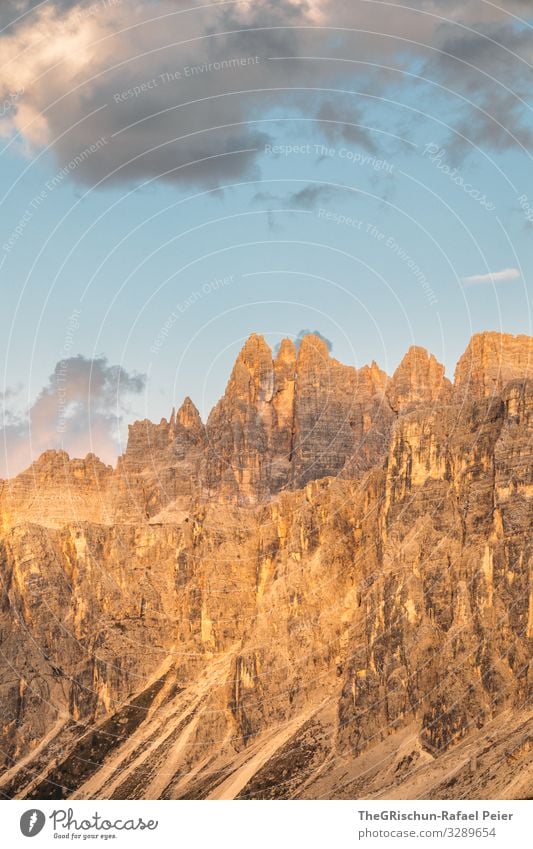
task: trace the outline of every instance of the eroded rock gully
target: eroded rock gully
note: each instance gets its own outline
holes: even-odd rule
[[[533,515],[531,338],[486,334],[474,337],[458,365],[453,386],[436,360],[419,347],[411,349],[391,379],[374,364],[357,370],[333,360],[319,337],[305,337],[298,351],[286,340],[275,357],[261,337],[252,335],[237,360],[225,394],[204,426],[191,400],[158,425],[145,421],[131,425],[127,451],[113,470],[93,456],[74,461],[62,452],[46,452],[27,472],[1,484],[1,747],[3,763],[0,791],[9,798],[199,798],[448,797],[523,797],[532,795],[531,715],[533,615],[531,532]]]

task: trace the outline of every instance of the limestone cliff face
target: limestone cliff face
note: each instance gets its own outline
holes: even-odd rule
[[[67,521],[90,521],[107,524],[113,517],[109,514],[105,500],[109,481],[113,473],[112,468],[103,464],[95,455],[90,454],[84,459],[70,459],[66,452],[50,450],[44,453],[29,469],[12,480],[0,482],[0,502],[2,526],[8,527],[21,521],[32,522],[51,527],[60,527]]]
[[[531,647],[528,642],[531,551],[526,524],[532,519],[517,486],[509,492],[496,482],[510,479],[510,469],[533,434],[527,413],[533,389],[529,380],[511,384],[502,399],[489,398],[467,406],[452,406],[409,414],[396,423],[387,467],[383,538],[384,575],[378,581],[388,583],[385,625],[395,632],[402,631],[400,658],[393,663],[396,686],[383,685],[385,704],[389,703],[391,689],[396,707],[388,718],[397,721],[394,711],[415,704],[421,709],[421,739],[427,751],[437,754],[501,711],[506,704],[524,703],[532,685]],[[528,479],[532,470],[522,455],[517,464]],[[507,514],[511,521],[501,519],[508,497],[515,499]],[[517,563],[528,564],[517,580],[514,570]],[[517,443],[517,416],[523,426]],[[409,690],[416,677],[416,695]]]
[[[302,339],[297,364],[297,391],[295,403],[295,434],[293,450],[293,484],[298,487],[313,479],[339,475],[348,461],[355,457],[366,471],[380,459],[382,445],[374,439],[377,432],[387,428],[390,412],[384,394],[386,375],[374,364],[358,371],[331,358],[323,340],[313,335]]]
[[[95,460],[71,461],[63,455],[47,454],[26,474],[3,484],[0,547],[2,666],[2,716],[0,748],[4,755],[3,794],[28,798],[259,798],[391,796],[479,797],[531,796],[533,561],[530,530],[533,519],[533,381],[517,374],[526,355],[513,349],[512,378],[496,395],[491,391],[464,395],[461,375],[453,393],[438,363],[419,349],[412,350],[390,381],[375,365],[358,370],[336,363],[318,337],[305,339],[298,352],[286,341],[274,359],[261,337],[252,337],[239,357],[224,396],[204,428],[191,401],[161,424],[137,423],[131,430],[127,451],[114,471]],[[86,519],[71,520],[59,499],[59,483],[86,498],[78,504]],[[32,500],[31,479],[45,499],[43,518]]]
[[[395,372],[387,389],[387,397],[393,410],[400,412],[417,405],[440,401],[445,402],[450,400],[452,385],[444,376],[444,366],[437,361],[435,357],[427,352],[424,348],[413,346],[409,350]]]
[[[158,425],[146,420],[130,425],[127,449],[124,455],[119,458],[116,471],[110,484],[109,500],[113,514],[120,520],[140,521],[154,516],[171,504],[175,513],[188,509],[191,496],[198,482],[200,466],[206,442],[205,430],[198,411],[190,399],[186,398],[177,413],[174,409],[169,420],[163,419]]]
[[[224,491],[228,497],[237,496],[250,503],[262,500],[284,489],[298,488],[308,481],[322,477],[339,475],[348,461],[356,456],[361,465],[369,469],[377,460],[383,449],[382,440],[376,440],[374,432],[387,426],[392,414],[384,397],[387,376],[374,364],[358,371],[331,358],[325,342],[317,336],[311,334],[303,338],[297,355],[292,341],[284,340],[275,359],[263,338],[255,335],[250,338],[239,356],[223,398],[212,412],[207,424],[208,448],[205,479],[210,493]]]
[[[280,459],[288,458],[290,450],[290,427],[281,427],[278,435],[275,425],[274,395],[283,387],[277,385],[275,369],[270,348],[262,337],[253,334],[247,342],[237,359],[224,396],[211,413],[206,427],[208,444],[204,478],[210,492],[222,491],[230,497],[240,493],[244,500],[254,499],[255,495],[264,496],[274,489],[280,488],[287,481],[283,469],[275,466],[276,457],[273,436],[276,431]],[[284,375],[280,374],[283,385],[286,381]]]
[[[456,391],[459,397],[479,398],[500,393],[506,384],[513,379],[531,377],[533,366],[533,338],[523,335],[519,336],[497,333],[481,333],[473,336],[465,352],[457,363],[455,378]]]

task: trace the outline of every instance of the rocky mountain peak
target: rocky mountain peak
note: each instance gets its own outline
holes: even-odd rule
[[[230,399],[252,405],[262,401],[267,401],[271,399],[273,390],[273,367],[272,352],[264,337],[258,334],[252,334],[247,340],[240,352],[234,366],[226,389],[225,398]]]
[[[317,333],[309,333],[296,345],[289,339],[283,339],[274,357],[263,335],[251,334],[236,359],[225,393],[204,425],[192,400],[187,396],[179,409],[157,424],[145,419],[130,425],[127,449],[114,472],[94,457],[72,461],[65,452],[47,451],[9,489],[24,501],[38,482],[51,502],[54,488],[54,517],[62,515],[59,506],[66,481],[87,482],[87,492],[101,502],[102,481],[109,479],[108,514],[145,520],[178,503],[183,511],[191,494],[250,504],[268,500],[284,489],[298,489],[313,480],[340,475],[356,480],[383,460],[395,420],[418,409],[461,401],[461,391],[475,399],[502,390],[512,378],[527,378],[533,355],[530,338],[493,333],[474,335],[456,370],[456,394],[444,374],[444,366],[422,346],[411,346],[391,379],[375,362],[357,369],[331,358],[327,342]],[[92,518],[100,508],[88,498],[86,510]],[[83,515],[79,501],[77,516]]]
[[[255,373],[260,365],[265,362],[272,361],[272,350],[262,335],[253,333],[248,338],[239,353],[235,362],[234,371],[243,365],[251,374]]]
[[[87,480],[93,477],[107,474],[111,472],[112,468],[104,463],[93,453],[88,453],[85,458],[71,458],[65,450],[57,449],[49,449],[41,454],[21,476],[33,477],[36,482],[57,479],[67,476],[81,480]]]
[[[200,415],[198,409],[192,401],[189,396],[187,396],[180,407],[176,416],[176,424],[180,425],[188,430],[201,430],[203,427]]]
[[[443,400],[450,394],[451,384],[445,376],[445,368],[437,359],[424,348],[419,346],[411,346],[393,375],[387,390],[387,395],[392,408],[395,412],[400,412],[413,405],[423,403],[431,403],[438,400]]]
[[[299,347],[298,358],[298,368],[303,368],[306,364],[319,362],[325,365],[328,361],[330,357],[328,345],[323,338],[315,334],[307,334],[302,339]]]
[[[366,365],[360,368],[357,373],[358,381],[358,394],[363,392],[371,396],[375,395],[378,396],[383,395],[389,381],[387,374],[380,368],[374,360],[373,360],[370,366]]]
[[[44,469],[63,466],[71,461],[69,455],[65,450],[48,449],[41,454],[34,462],[31,468],[36,471]]]
[[[294,365],[296,362],[296,349],[294,343],[289,338],[285,338],[281,341],[275,360],[275,364],[290,364]]]
[[[472,337],[466,350],[459,360],[455,372],[455,383],[456,393],[461,397],[483,398],[499,393],[508,382],[517,378],[527,378],[533,376],[533,338],[525,335],[514,335],[495,332],[477,333]]]

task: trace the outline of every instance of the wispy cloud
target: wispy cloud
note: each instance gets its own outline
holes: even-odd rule
[[[300,209],[311,210],[320,203],[324,203],[332,198],[339,190],[332,186],[317,184],[308,184],[302,189],[295,192],[283,195],[262,191],[256,192],[253,198],[253,202],[268,206],[272,206],[291,209],[295,208]]]
[[[520,271],[516,268],[506,268],[499,271],[469,276],[463,278],[463,283],[468,286],[473,285],[477,285],[490,284],[504,282],[510,282],[521,278]]]

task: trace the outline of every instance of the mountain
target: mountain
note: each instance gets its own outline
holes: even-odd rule
[[[320,336],[305,336],[298,350],[286,339],[275,356],[261,336],[251,336],[236,361],[225,392],[204,425],[190,398],[157,425],[147,420],[131,425],[127,449],[113,469],[91,455],[80,461],[50,450],[17,478],[0,482],[1,660],[1,793],[12,798],[529,798],[533,793],[532,709],[533,585],[532,581],[533,467],[531,455],[533,421],[532,338],[489,333],[474,336],[457,366],[453,385],[436,359],[421,348],[411,348],[391,378],[374,364],[357,369],[335,361]]]

